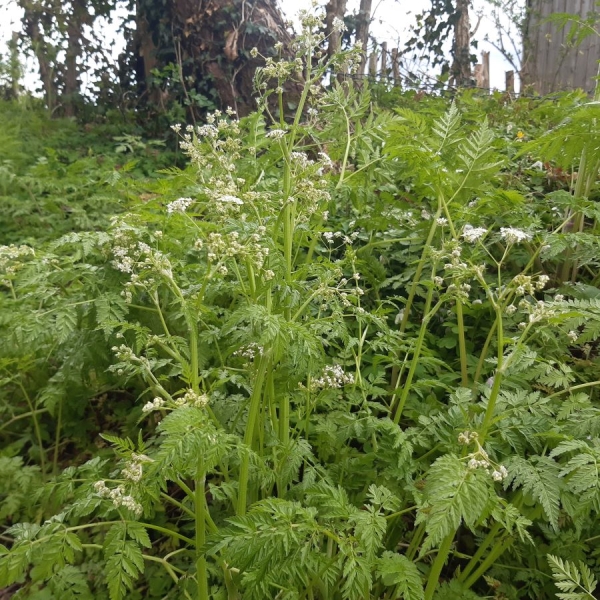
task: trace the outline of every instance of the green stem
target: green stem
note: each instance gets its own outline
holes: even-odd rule
[[[581,389],[598,385],[600,385],[600,380],[596,381],[590,382],[570,387],[559,391],[547,396],[547,400],[548,399],[570,392]]]
[[[463,308],[461,300],[457,298],[456,303],[456,308],[458,327],[458,337],[460,354],[461,376],[461,385],[466,388],[468,384],[467,355],[466,348],[464,323]]]
[[[58,413],[56,429],[55,438],[55,445],[53,459],[53,467],[52,471],[55,476],[58,471],[58,464],[60,441],[60,437],[62,425],[63,399],[61,396],[58,405]]]
[[[351,144],[351,138],[350,121],[347,113],[344,106],[340,103],[339,106],[343,113],[346,121],[346,146],[341,169],[339,180],[336,186],[336,189],[339,189],[343,183],[349,155]]]
[[[497,522],[490,530],[483,541],[478,548],[475,554],[471,558],[468,564],[458,577],[459,582],[464,582],[471,573],[477,564],[481,560],[488,548],[494,541],[501,529],[501,524]]]
[[[37,412],[29,395],[20,378],[18,384],[27,402],[34,426],[35,434],[39,448],[40,458],[40,466],[42,475],[45,475],[45,459],[41,433],[39,422],[37,418]]]
[[[509,539],[495,545],[485,559],[481,563],[478,568],[464,583],[465,587],[470,588],[476,583],[479,578],[485,574],[485,572],[489,569],[511,544],[511,540]]]
[[[504,370],[503,359],[504,350],[503,327],[502,315],[500,313],[501,308],[499,306],[496,320],[497,330],[497,367],[494,376],[494,380],[480,432],[479,433],[479,442],[483,445],[484,440],[493,418],[493,414],[499,393]]]
[[[484,363],[495,331],[497,327],[497,323],[498,315],[489,331],[487,336],[479,358],[475,374],[473,381],[474,387],[479,381],[483,368]]]
[[[187,507],[182,503],[163,492],[161,492],[160,495],[165,501],[169,502],[175,506],[177,506],[181,511],[185,513],[189,516],[193,518],[196,516],[194,511]]]
[[[441,306],[441,302],[438,302],[430,311],[433,293],[433,286],[430,286],[426,299],[425,312],[419,332],[408,374],[405,382],[403,388],[397,408],[391,407],[394,412],[393,422],[398,424],[404,409],[412,385],[412,381],[417,368],[425,335],[430,318],[434,315]]]
[[[412,538],[406,553],[407,558],[412,561],[416,555],[418,549],[425,534],[425,523],[423,522],[418,525],[418,526]]]
[[[195,484],[195,540],[196,562],[196,571],[198,595],[198,600],[209,600],[207,566],[204,551],[204,547],[206,539],[206,513],[205,484],[205,476],[204,461],[202,457],[199,457],[198,461]]]
[[[441,203],[436,213],[433,218],[431,226],[414,276],[406,303],[404,307],[404,312],[399,331],[402,333],[406,330],[413,302],[421,276],[435,233],[437,226],[437,220],[440,216],[442,211]]]
[[[260,358],[250,402],[248,418],[244,438],[244,443],[248,450],[252,450],[255,434],[255,430],[262,403],[262,390],[269,360],[265,353]],[[249,473],[249,452],[244,450],[240,466],[238,499],[236,512],[238,516],[242,516],[246,513]]]
[[[441,572],[450,552],[455,532],[452,532],[443,540],[440,546],[435,560],[432,566],[427,582],[424,596],[424,600],[432,600],[434,594],[437,589]]]
[[[31,417],[36,414],[40,414],[49,412],[49,410],[44,408],[45,409],[37,409],[33,411],[28,411],[19,415],[13,417],[8,421],[0,425],[0,432],[8,427],[13,423],[18,421],[24,419]]]

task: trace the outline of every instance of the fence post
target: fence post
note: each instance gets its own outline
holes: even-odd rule
[[[375,51],[371,53],[369,60],[369,66],[368,71],[369,77],[374,79],[376,78],[377,64],[377,54]]]
[[[514,93],[514,70],[510,70],[505,72],[505,84],[506,92],[510,93]]]
[[[478,88],[483,88],[483,66],[481,63],[477,63],[474,67],[473,76],[474,74],[475,86]]]
[[[483,88],[489,91],[490,89],[490,51],[482,51],[482,78]]]
[[[393,48],[391,51],[392,72],[395,86],[400,86],[399,58],[398,48]]]

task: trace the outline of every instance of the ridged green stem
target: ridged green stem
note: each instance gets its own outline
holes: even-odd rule
[[[255,381],[251,397],[247,424],[244,439],[244,443],[248,448],[252,448],[255,435],[255,430],[262,403],[262,397],[263,385],[269,361],[267,354],[263,354],[259,360]],[[249,454],[245,451],[241,460],[239,478],[239,488],[236,514],[239,516],[245,515],[247,502],[249,473]]]
[[[195,540],[197,588],[198,600],[209,600],[207,566],[204,551],[204,547],[206,539],[206,510],[207,512],[205,493],[205,477],[206,477],[203,458],[201,456],[198,460],[197,471],[195,481]]]
[[[441,572],[450,552],[455,533],[454,531],[445,537],[439,548],[437,555],[428,577],[424,596],[424,600],[432,600],[433,597],[438,585]]]

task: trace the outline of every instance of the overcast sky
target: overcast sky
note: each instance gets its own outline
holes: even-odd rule
[[[389,48],[397,47],[401,48],[409,37],[410,28],[415,22],[416,16],[430,5],[430,0],[375,0],[371,33],[380,42],[386,41]],[[494,37],[494,26],[490,19],[484,16],[490,12],[485,0],[473,0],[472,28],[477,21],[476,13],[480,10],[484,15],[475,37],[479,42],[479,50],[490,50],[490,74],[491,86],[504,90],[505,71],[511,68],[498,51],[484,41],[485,34]],[[0,0],[0,52],[4,54],[6,41],[10,38],[12,30],[19,30],[20,11],[14,0]],[[312,0],[279,0],[286,16],[291,19],[302,8],[310,8]],[[30,59],[27,66],[31,72],[25,77],[29,87],[35,87],[37,65]],[[348,0],[347,11],[358,10],[359,0]],[[321,4],[325,4],[327,0],[322,0]],[[117,46],[115,52],[121,51]],[[109,30],[107,37],[111,36]]]

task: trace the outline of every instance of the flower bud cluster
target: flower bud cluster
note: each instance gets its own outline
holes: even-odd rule
[[[235,172],[235,163],[240,157],[239,153],[241,146],[239,120],[231,118],[237,114],[229,107],[226,112],[230,119],[224,118],[222,112],[218,110],[206,116],[206,124],[195,127],[189,125],[185,127],[185,133],[180,134],[182,128],[180,124],[173,125],[172,129],[181,136],[180,146],[185,154],[199,167],[206,167],[209,163],[210,156],[205,149],[204,144],[209,144],[213,151],[213,157],[226,171]]]
[[[463,431],[458,436],[458,444],[468,446],[472,444],[476,445],[476,450],[467,456],[468,461],[467,465],[470,470],[483,469],[490,475],[494,481],[498,482],[503,480],[508,476],[508,472],[505,466],[496,464],[490,459],[488,454],[479,442],[479,437],[477,432],[471,431]]]
[[[121,472],[124,478],[135,483],[141,481],[143,474],[143,464],[153,462],[151,458],[143,454],[132,453],[131,458]]]
[[[543,301],[539,300],[534,305],[528,304],[530,308],[529,320],[530,324],[551,318],[557,314],[557,311],[552,308]]]
[[[158,410],[162,409],[165,405],[165,401],[160,397],[156,397],[151,401],[146,403],[142,408],[142,412],[145,414]]]
[[[205,394],[197,394],[193,389],[188,389],[182,397],[177,398],[174,402],[174,404],[177,408],[185,406],[188,406],[196,408],[204,408],[209,402],[209,397]]]

